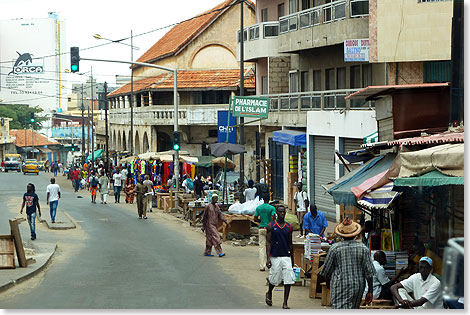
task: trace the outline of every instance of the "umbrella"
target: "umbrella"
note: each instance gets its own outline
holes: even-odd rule
[[[212,159],[212,162],[214,165],[218,165],[222,167],[225,165],[225,158],[221,157],[220,157]],[[236,165],[235,164],[233,161],[227,158],[227,168],[235,168]]]
[[[210,144],[211,154],[217,157],[221,157],[227,155],[233,155],[243,153],[247,152],[246,151],[244,146],[239,144],[225,143],[213,143],[215,144]]]

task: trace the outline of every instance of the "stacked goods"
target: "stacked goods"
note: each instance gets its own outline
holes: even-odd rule
[[[310,260],[312,260],[314,255],[318,255],[322,252],[321,247],[321,238],[318,234],[309,233],[306,237],[304,245],[304,256]]]
[[[405,251],[400,251],[402,252],[397,252],[395,253],[396,271],[397,272],[404,268],[407,268],[408,266],[408,253]]]
[[[298,171],[299,181],[301,181],[304,186],[302,190],[307,191],[307,155],[305,150],[301,150],[303,151],[299,152],[298,161]]]
[[[290,155],[289,158],[289,172],[292,173],[297,173],[298,171],[298,157],[293,155]]]

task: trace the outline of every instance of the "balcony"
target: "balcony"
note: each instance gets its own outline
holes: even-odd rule
[[[341,0],[329,3],[291,14],[280,18],[279,25],[278,52],[283,53],[290,53],[305,49],[309,49],[343,43],[347,39],[355,39],[368,38],[369,24],[369,0]]]
[[[271,22],[265,22],[252,25],[244,29],[244,57],[245,61],[254,61],[259,58],[272,57],[282,55],[278,51],[279,21],[273,21]],[[238,44],[237,49],[237,60],[240,61],[240,45]],[[238,43],[240,42],[240,31],[238,31]]]
[[[345,97],[359,90],[360,89],[343,89],[341,90],[330,90],[295,93],[261,95],[264,97],[268,97],[270,100],[269,118],[262,121],[263,125],[281,124],[288,126],[297,126],[301,127],[306,126],[307,118],[306,111],[350,110],[368,110],[373,109],[375,105],[373,101],[365,101],[365,98],[350,100],[345,100]]]
[[[228,104],[214,104],[209,105],[180,105],[178,109],[178,125],[217,125],[218,123],[217,111],[222,110],[228,110]],[[138,107],[134,108],[134,124],[139,125],[173,125],[174,121],[174,107],[171,105],[153,105],[155,106]],[[127,125],[130,121],[130,108],[122,108],[118,109],[110,109],[110,122],[113,124],[118,124]]]

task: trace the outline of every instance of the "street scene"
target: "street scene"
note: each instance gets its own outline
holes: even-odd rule
[[[464,309],[464,0],[211,0],[152,3],[136,0],[134,4],[83,1],[81,7],[54,0],[29,5],[27,0],[7,1],[0,15],[0,196],[3,206],[0,216],[0,309],[193,309],[242,310],[419,309]],[[12,9],[20,3],[25,3],[24,13]]]

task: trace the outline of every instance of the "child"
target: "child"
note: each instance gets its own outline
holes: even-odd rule
[[[30,183],[27,186],[27,192],[24,194],[23,199],[22,208],[21,206],[20,214],[22,214],[26,203],[26,209],[27,219],[30,227],[31,235],[31,241],[36,239],[35,227],[36,211],[36,207],[40,217],[41,214],[39,202],[39,198],[35,192],[35,188],[34,184]]]

